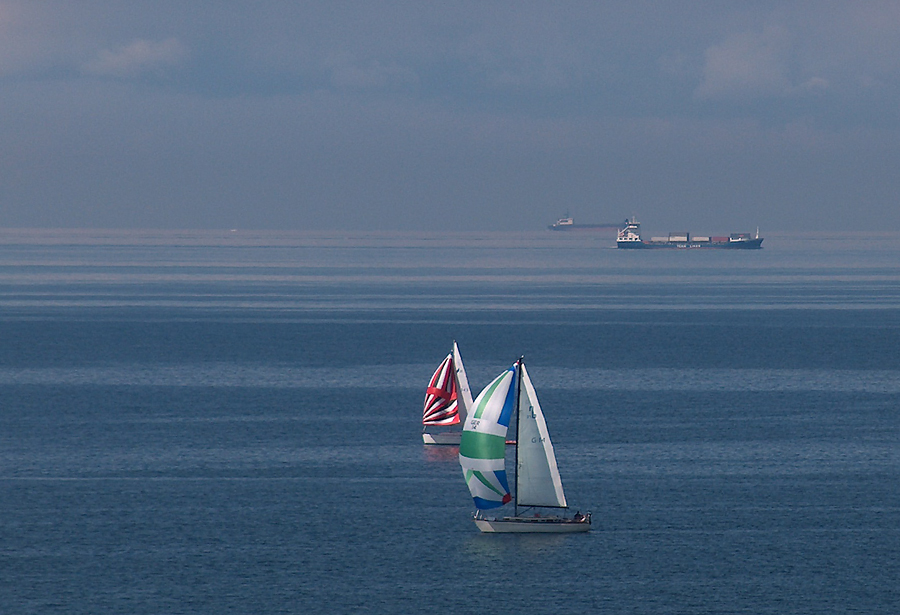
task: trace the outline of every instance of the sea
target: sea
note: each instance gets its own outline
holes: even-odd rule
[[[585,233],[432,233],[2,229],[0,233],[0,614],[532,613],[703,614],[900,613],[900,233],[770,234],[759,251],[625,251],[608,235]],[[423,446],[421,420],[425,386],[456,340],[474,393],[524,355],[547,421],[572,512],[592,512],[592,531],[575,535],[489,535],[479,533],[454,447]]]

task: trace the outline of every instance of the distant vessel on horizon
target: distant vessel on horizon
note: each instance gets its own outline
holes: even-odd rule
[[[548,226],[549,230],[560,231],[598,230],[617,230],[621,228],[621,224],[617,223],[602,223],[580,224],[575,224],[573,218],[567,213],[565,217],[561,217],[554,223]]]
[[[743,249],[761,249],[762,239],[757,228],[755,235],[748,233],[733,233],[727,236],[706,236],[692,235],[687,232],[671,232],[665,237],[653,237],[649,240],[642,240],[640,232],[640,225],[633,216],[630,220],[626,219],[624,225],[620,227],[617,237],[617,248],[632,249]]]

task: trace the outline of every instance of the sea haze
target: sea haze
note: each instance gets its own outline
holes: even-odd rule
[[[610,235],[583,233],[456,234],[0,230],[0,613],[401,613],[405,612],[678,613],[897,613],[900,609],[900,352],[900,235],[766,237],[762,251],[623,251]],[[584,536],[480,535],[471,520],[473,509],[453,447],[423,447],[420,421],[425,385],[456,339],[475,392],[523,353],[544,409],[570,505],[593,514],[593,530]]]

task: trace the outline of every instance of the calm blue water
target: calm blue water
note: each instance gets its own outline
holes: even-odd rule
[[[550,233],[457,235],[8,231],[0,231],[0,613],[484,613],[898,613],[900,607],[900,236],[769,238],[761,252],[636,252],[611,249],[611,238]],[[419,421],[425,383],[455,338],[476,389],[524,353],[548,419],[569,501],[576,509],[593,511],[594,530],[579,536],[491,536],[478,534],[454,449],[422,447]]]

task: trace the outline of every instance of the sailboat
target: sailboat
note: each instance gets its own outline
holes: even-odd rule
[[[473,403],[467,377],[458,347],[454,340],[451,351],[435,371],[426,390],[423,413],[423,443],[430,444],[459,445],[462,432],[457,426],[464,422]]]
[[[592,515],[577,513],[569,518],[564,513],[568,507],[545,420],[533,385],[522,358],[488,385],[474,401],[471,414],[465,422],[461,439],[459,457],[463,473],[476,507],[475,524],[483,532],[563,533],[589,531]],[[506,474],[505,441],[508,428],[515,418],[517,436],[515,493],[511,494]],[[513,502],[513,516],[486,517],[483,511],[502,507]]]

